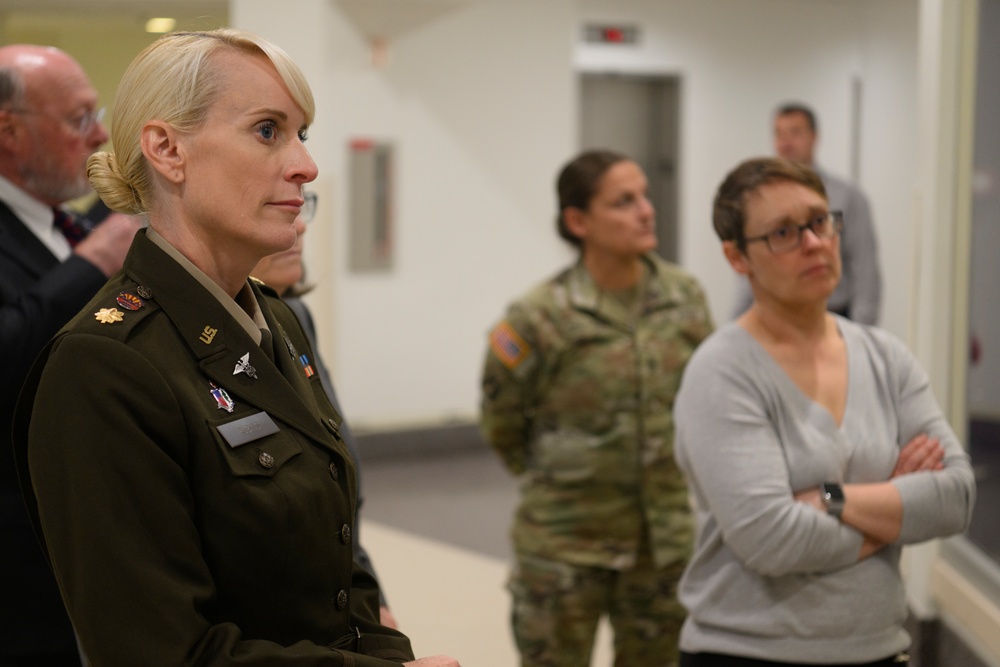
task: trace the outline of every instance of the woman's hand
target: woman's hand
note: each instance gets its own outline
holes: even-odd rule
[[[897,463],[889,479],[916,472],[925,471],[935,471],[943,469],[944,450],[938,439],[932,438],[925,434],[921,434],[916,436],[903,446],[900,451]]]
[[[421,658],[409,662],[403,663],[403,667],[461,667],[460,663],[456,660],[448,656],[439,655]]]
[[[398,623],[390,609],[383,604],[380,608],[380,624],[388,628],[399,630]]]

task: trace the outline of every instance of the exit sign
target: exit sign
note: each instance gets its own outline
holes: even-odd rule
[[[586,42],[591,43],[632,45],[638,43],[640,31],[637,26],[627,25],[611,25],[604,24],[600,25],[587,25],[584,29],[584,38]]]

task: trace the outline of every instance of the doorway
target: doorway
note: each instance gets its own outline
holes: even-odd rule
[[[678,190],[677,173],[679,134],[679,77],[662,76],[586,73],[581,75],[581,99],[580,150],[604,148],[625,154],[636,161],[643,169],[649,181],[649,197],[656,211],[659,254],[671,262],[678,262]]]
[[[980,3],[977,68],[974,166],[976,173],[972,198],[972,221],[969,266],[969,353],[966,400],[969,452],[976,471],[977,499],[968,533],[969,539],[1000,564],[1000,532],[996,529],[1000,514],[1000,313],[996,306],[997,287],[1000,283],[1000,265],[996,260],[996,250],[1000,245],[1000,142],[998,106],[1000,102],[1000,46],[994,38],[1000,26],[1000,1]]]

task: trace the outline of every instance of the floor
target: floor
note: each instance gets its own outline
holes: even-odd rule
[[[379,442],[376,436],[358,435],[363,461],[361,539],[372,558],[389,603],[403,632],[409,635],[417,656],[443,654],[455,656],[464,667],[515,667],[519,661],[510,634],[508,617],[509,597],[504,587],[511,557],[507,534],[517,499],[517,484],[473,430],[457,429],[453,443],[419,446],[421,434],[416,434],[409,445],[399,442]],[[603,624],[598,633],[592,667],[606,667],[611,664],[610,635]]]
[[[371,554],[388,599],[402,630],[410,636],[417,655],[449,654],[459,659],[465,667],[515,667],[518,663],[508,624],[509,597],[504,587],[511,557],[507,534],[517,499],[517,485],[473,428],[459,425],[452,429],[392,434],[359,434],[363,463],[362,542]],[[1000,501],[1000,424],[978,422],[970,430],[970,448],[978,484],[978,500],[969,537],[993,557],[1000,560],[1000,534],[996,530],[995,509]],[[608,667],[611,663],[610,634],[606,625],[600,626],[591,667]],[[941,642],[929,664],[956,667],[974,664],[958,657],[956,646]]]

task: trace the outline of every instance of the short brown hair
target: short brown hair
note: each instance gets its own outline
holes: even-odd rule
[[[778,107],[774,114],[775,118],[796,114],[800,114],[804,116],[811,131],[815,134],[818,130],[818,124],[816,115],[812,109],[803,103],[797,102],[788,102]]]
[[[721,241],[734,241],[741,252],[746,246],[744,233],[745,225],[745,204],[747,195],[757,190],[763,185],[785,181],[802,184],[827,199],[825,187],[816,172],[810,168],[782,158],[770,157],[749,159],[741,163],[728,174],[719,187],[713,204],[713,225]]]

